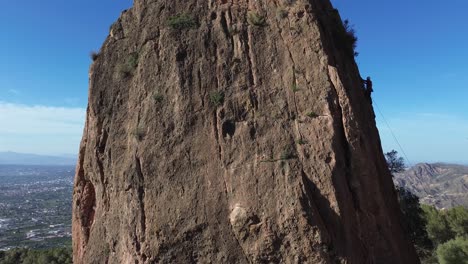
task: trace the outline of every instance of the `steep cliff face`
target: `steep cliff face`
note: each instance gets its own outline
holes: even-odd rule
[[[241,0],[175,1],[135,0],[134,7],[123,13],[111,31],[90,71],[89,103],[77,170],[73,200],[73,235],[74,261],[80,263],[418,263],[414,250],[403,234],[393,183],[385,163],[370,101],[366,96],[338,14],[327,0]]]

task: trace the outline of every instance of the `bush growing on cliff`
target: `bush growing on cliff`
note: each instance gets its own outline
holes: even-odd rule
[[[90,58],[93,60],[91,61],[96,61],[98,59],[99,55],[99,53],[95,51],[91,51],[93,52],[90,52]]]
[[[305,114],[308,116],[308,117],[313,119],[319,117],[319,115],[317,113],[313,112],[309,112]]]
[[[352,52],[353,56],[359,56],[357,55],[360,53],[356,52],[357,43],[358,39],[356,35],[356,33],[354,29],[350,24],[349,20],[347,19],[343,21],[343,26],[345,30],[345,38],[347,46],[352,49]]]
[[[279,160],[283,160],[282,161],[286,160],[295,159],[296,157],[296,156],[292,150],[290,149],[285,149],[281,154]]]
[[[292,91],[295,93],[299,91],[300,90],[296,84],[293,84],[291,87]]]
[[[144,140],[143,139],[146,135],[146,131],[145,127],[141,126],[143,125],[138,125],[135,129],[134,133],[133,134],[138,141]]]
[[[278,19],[283,19],[287,17],[288,15],[288,11],[285,9],[281,7],[279,9],[278,7],[276,14]]]
[[[161,103],[164,99],[164,96],[163,95],[159,93],[155,93],[153,96],[153,98],[157,103]]]
[[[304,139],[300,138],[302,139],[298,139],[296,142],[297,144],[302,145],[306,144],[307,143]]]
[[[210,100],[211,104],[217,107],[223,104],[224,100],[224,94],[221,92],[217,91],[210,93]]]
[[[174,29],[179,30],[191,28],[198,26],[194,19],[190,16],[186,14],[179,14],[168,19],[168,26]]]
[[[342,22],[339,12],[335,9],[331,12],[335,25],[333,32],[334,42],[337,47],[344,51],[345,54],[351,57],[358,56],[358,52],[356,52],[357,43],[358,39],[356,35],[356,32],[350,23],[350,22],[347,18]]]
[[[139,54],[136,52],[135,52],[128,55],[124,62],[118,65],[118,69],[119,75],[123,78],[125,78],[133,75],[134,70],[137,68],[138,64]]]
[[[231,36],[233,36],[238,34],[242,31],[241,30],[237,25],[232,25],[234,26],[229,27],[228,32]]]
[[[254,12],[249,12],[247,17],[248,21],[250,24],[255,26],[260,27],[266,26],[266,21],[265,17],[258,14]]]

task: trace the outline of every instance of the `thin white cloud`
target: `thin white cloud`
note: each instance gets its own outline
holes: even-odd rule
[[[20,91],[15,89],[10,89],[7,91],[11,94],[18,95],[20,94]]]
[[[37,105],[33,106],[4,102],[0,101],[0,151],[10,150],[14,151],[36,153],[45,153],[49,154],[56,153],[75,153],[83,130],[86,109],[82,108],[73,108],[46,106]]]
[[[426,118],[433,118],[446,120],[450,120],[458,118],[458,117],[446,114],[436,113],[425,112],[423,113],[409,114],[417,117]]]

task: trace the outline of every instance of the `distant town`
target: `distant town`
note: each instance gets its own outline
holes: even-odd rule
[[[74,166],[36,166],[14,165],[0,165],[0,250],[5,251],[13,248],[24,247],[35,249],[51,248],[71,245],[71,200],[73,185]]]

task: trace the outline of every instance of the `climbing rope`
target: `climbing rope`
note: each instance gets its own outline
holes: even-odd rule
[[[405,158],[408,166],[411,166],[412,163],[410,161],[407,155],[399,141],[396,136],[386,119],[383,114],[375,99],[373,98],[372,97],[373,102],[385,123],[391,134],[393,138],[399,147]]]

